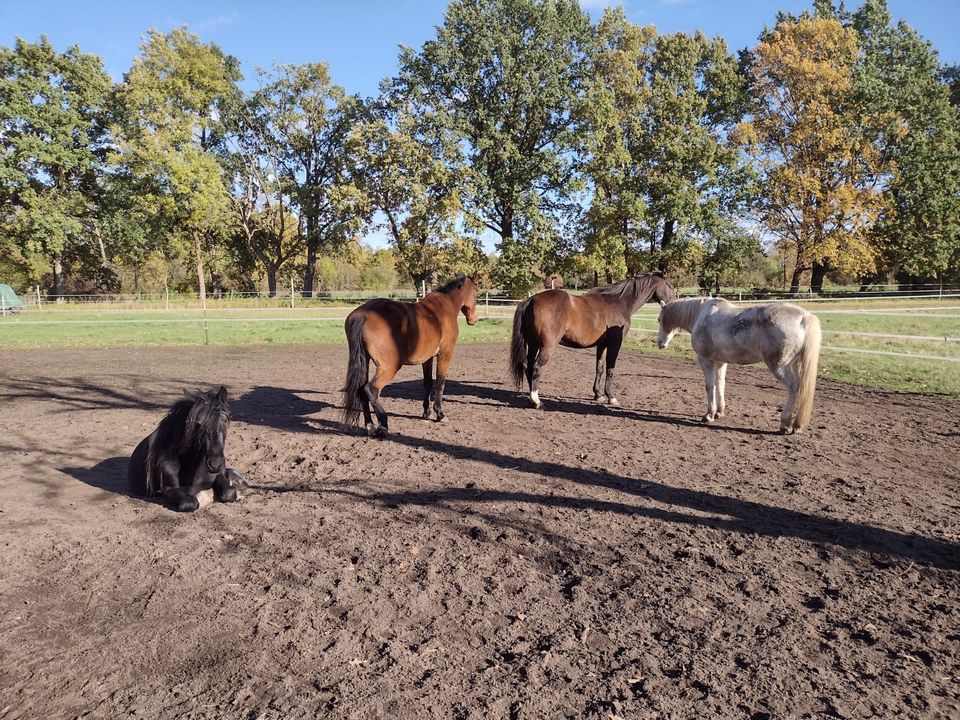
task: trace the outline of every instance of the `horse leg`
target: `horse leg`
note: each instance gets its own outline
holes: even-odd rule
[[[368,434],[381,438],[386,436],[388,429],[388,417],[380,401],[380,395],[384,387],[392,381],[399,369],[399,365],[388,365],[384,362],[384,366],[378,365],[376,374],[364,387],[367,397],[377,416],[379,425],[375,426],[371,423],[367,426]]]
[[[594,401],[600,401],[602,397],[601,390],[601,380],[604,370],[603,355],[607,345],[602,341],[596,348],[596,371],[595,382],[593,387],[594,397]]]
[[[531,405],[535,408],[540,408],[538,396],[534,397],[534,375],[536,371],[536,367],[537,359],[541,348],[534,347],[533,344],[529,345],[525,370],[529,388]]]
[[[706,413],[701,420],[706,423],[712,422],[715,419],[717,407],[715,391],[716,391],[716,365],[713,360],[705,357],[699,357],[699,363],[704,374],[707,403]]]
[[[218,502],[233,502],[237,500],[237,490],[231,485],[229,473],[232,472],[227,470],[218,474],[213,483],[214,500]]]
[[[623,328],[619,326],[608,329],[608,344],[606,358],[606,371],[605,394],[607,396],[609,404],[616,406],[620,404],[614,395],[613,388],[613,382],[617,358],[622,345],[623,335]]]
[[[539,398],[539,381],[544,366],[549,360],[552,353],[552,349],[544,346],[540,350],[534,363],[531,375],[531,387],[530,398],[532,406],[536,409],[540,409],[542,405]]]
[[[423,376],[423,388],[424,392],[423,405],[423,419],[429,419],[430,413],[430,404],[432,392],[434,384],[433,375],[433,357],[422,364]]]
[[[226,468],[226,475],[231,486],[235,488],[248,489],[249,485],[244,475],[231,468]]]
[[[727,368],[727,363],[720,363],[717,368],[716,379],[716,385],[717,407],[716,417],[721,418],[725,416],[725,379]]]
[[[201,505],[193,493],[187,488],[177,486],[165,489],[162,496],[170,508],[179,512],[192,512],[197,510]]]
[[[446,375],[448,367],[453,355],[452,349],[446,352],[442,350],[437,357],[437,365],[436,382],[434,390],[434,411],[438,422],[444,421],[445,416],[442,409],[442,399]]]
[[[796,373],[787,365],[781,365],[779,359],[776,363],[772,362],[767,363],[769,369],[776,379],[787,388],[788,394],[781,413],[781,419],[780,432],[784,434],[791,434],[794,430],[793,424],[794,420],[794,409],[799,382]]]

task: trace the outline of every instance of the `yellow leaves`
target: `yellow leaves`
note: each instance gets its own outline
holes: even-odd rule
[[[739,126],[733,138],[744,145],[758,163],[763,177],[762,215],[769,228],[793,248],[799,266],[816,263],[858,275],[874,271],[878,252],[872,244],[872,228],[885,208],[886,199],[876,188],[880,177],[893,171],[864,129],[891,125],[891,119],[862,106],[854,92],[853,69],[857,54],[856,34],[830,18],[810,18],[779,24],[753,52],[750,71],[753,82],[752,122]]]

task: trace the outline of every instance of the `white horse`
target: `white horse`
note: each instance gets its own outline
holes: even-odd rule
[[[674,301],[665,305],[660,312],[658,344],[662,350],[681,328],[691,333],[691,342],[705,376],[707,409],[702,421],[710,422],[725,415],[725,379],[727,362],[743,365],[764,362],[776,378],[788,388],[788,397],[781,414],[781,433],[801,432],[808,423],[812,410],[821,337],[818,317],[800,307],[784,303],[773,303],[741,309],[723,298],[694,298]]]

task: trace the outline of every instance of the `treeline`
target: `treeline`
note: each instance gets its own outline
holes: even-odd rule
[[[294,286],[307,293],[340,287],[424,287],[457,271],[480,274],[484,282],[518,296],[558,276],[578,286],[616,280],[626,274],[658,268],[713,289],[734,281],[821,289],[826,279],[847,282],[960,282],[960,68],[941,66],[935,49],[904,22],[893,22],[884,0],[868,0],[853,12],[821,0],[800,16],[780,14],[752,47],[734,54],[722,39],[684,33],[663,34],[629,22],[622,9],[610,9],[594,24],[575,0],[453,0],[432,41],[401,51],[397,76],[383,80],[378,97],[360,99],[332,82],[325,64],[281,65],[256,71],[255,90],[243,91],[239,61],[182,27],[165,34],[151,29],[124,80],[112,83],[99,58],[73,46],[61,54],[44,38],[0,50],[0,280],[42,285],[52,293],[227,288],[244,291]],[[391,249],[375,253],[357,242],[372,231],[387,236]],[[481,237],[496,239],[496,255],[483,253]]]

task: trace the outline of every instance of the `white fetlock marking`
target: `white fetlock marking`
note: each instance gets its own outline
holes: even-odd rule
[[[540,404],[539,395],[538,391],[531,391],[530,396],[531,401],[534,405],[538,405]]]
[[[609,398],[609,404],[612,406],[619,406],[620,404],[618,400],[614,397],[610,397],[612,398]]]
[[[203,509],[210,506],[214,503],[214,493],[212,489],[207,489],[199,492],[195,496],[199,504],[199,509]]]

